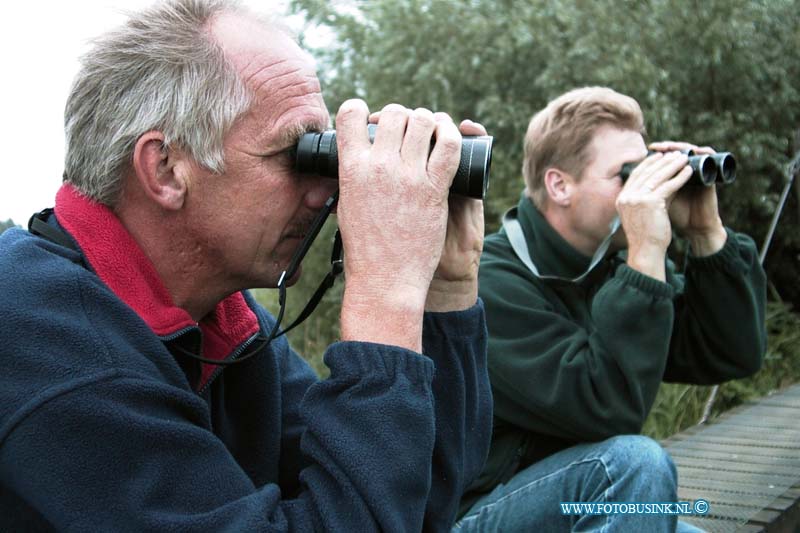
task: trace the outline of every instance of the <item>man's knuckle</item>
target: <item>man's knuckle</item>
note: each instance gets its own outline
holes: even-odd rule
[[[386,159],[382,158],[374,161],[371,166],[372,173],[375,178],[382,178],[387,176],[390,174],[393,167]]]
[[[446,134],[438,138],[436,142],[446,153],[460,151],[461,147],[461,140],[460,136]]]
[[[432,112],[424,108],[419,108],[414,110],[411,116],[411,120],[421,125],[429,128],[434,126],[435,122],[434,117]]]
[[[382,114],[404,114],[408,113],[408,109],[401,105],[396,103],[390,103],[383,107]]]
[[[357,99],[351,99],[344,102],[340,107],[337,115],[337,119],[349,120],[354,115],[363,114],[368,112],[366,104],[362,101]]]

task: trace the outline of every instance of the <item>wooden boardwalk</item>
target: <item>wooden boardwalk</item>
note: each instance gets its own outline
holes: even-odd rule
[[[734,409],[708,424],[693,427],[662,442],[678,467],[680,501],[706,500],[709,504],[709,513],[704,516],[685,516],[680,519],[714,533],[741,532],[800,532],[800,383],[778,393]]]

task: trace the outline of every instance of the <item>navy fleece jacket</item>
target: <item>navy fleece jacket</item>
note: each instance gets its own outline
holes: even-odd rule
[[[393,346],[342,341],[329,347],[325,355],[331,378],[320,382],[283,337],[262,348],[257,356],[231,367],[200,364],[182,354],[183,349],[217,359],[230,359],[258,347],[258,335],[269,331],[274,319],[246,293],[237,293],[220,303],[212,315],[198,324],[172,303],[154,268],[110,210],[88,201],[66,185],[57,196],[56,213],[48,222],[67,231],[81,251],[77,252],[15,228],[0,236],[0,497],[0,530],[127,531],[440,531],[450,529],[462,491],[481,471],[490,439],[491,399],[485,364],[486,336],[482,304],[462,312],[425,315],[423,355]]]

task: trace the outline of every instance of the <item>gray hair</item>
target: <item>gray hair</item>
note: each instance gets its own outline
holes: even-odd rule
[[[95,40],[93,48],[82,59],[82,67],[73,85],[65,110],[66,155],[64,179],[90,198],[113,207],[120,199],[124,175],[130,167],[135,143],[146,131],[157,130],[164,134],[166,147],[180,147],[200,165],[215,173],[224,173],[223,139],[236,119],[250,108],[252,95],[211,34],[208,25],[215,17],[224,13],[247,13],[236,1],[214,0],[170,0],[131,16],[123,26]]]

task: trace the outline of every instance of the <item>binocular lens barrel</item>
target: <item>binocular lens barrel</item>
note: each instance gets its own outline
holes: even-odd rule
[[[451,193],[482,200],[485,196],[489,183],[489,172],[491,164],[491,153],[493,138],[489,136],[463,136],[461,147],[461,155],[457,171],[450,189]],[[307,133],[302,136],[296,147],[296,168],[298,172],[313,174],[338,179],[338,152],[335,129],[319,133]],[[370,141],[374,140],[377,125],[369,124],[368,129]]]
[[[708,186],[715,182],[717,177],[717,171],[716,164],[710,156],[706,155],[689,155],[689,165],[693,171],[690,181],[696,185]]]
[[[734,182],[736,178],[736,162],[734,156],[729,152],[723,152],[711,155],[699,155],[691,150],[683,151],[689,158],[689,165],[693,170],[692,175],[687,184],[698,186],[709,186],[714,183],[719,183],[728,184]],[[623,182],[627,180],[631,173],[638,163],[625,163],[620,172]],[[655,153],[650,151],[648,155]]]
[[[711,156],[715,163],[718,171],[716,181],[724,183],[732,183],[736,178],[736,161],[732,154],[728,152],[721,152]]]

